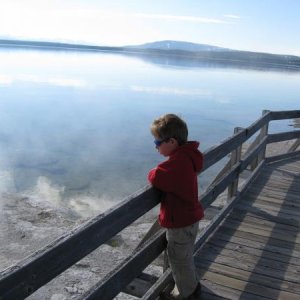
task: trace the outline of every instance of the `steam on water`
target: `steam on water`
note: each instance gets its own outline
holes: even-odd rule
[[[156,152],[149,130],[149,125],[155,117],[170,112],[180,114],[188,122],[190,139],[200,141],[202,151],[228,137],[236,126],[246,127],[260,116],[263,109],[277,110],[290,109],[297,109],[300,91],[300,74],[296,72],[292,74],[280,72],[213,67],[208,64],[194,68],[182,65],[168,66],[157,60],[145,61],[115,54],[8,50],[2,49],[0,53],[0,193],[27,196],[34,202],[45,201],[54,206],[67,207],[85,216],[104,210],[148,183],[146,177],[147,171],[163,159]],[[200,178],[200,188],[206,185],[220,166]],[[277,128],[282,128],[285,124],[273,125]]]

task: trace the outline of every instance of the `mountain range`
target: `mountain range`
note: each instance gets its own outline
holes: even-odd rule
[[[127,48],[151,49],[162,50],[178,50],[195,52],[200,51],[232,51],[232,50],[211,45],[194,43],[181,41],[165,40],[163,41],[159,41],[133,46],[127,46]]]
[[[91,45],[86,45],[69,43],[38,41],[12,40],[4,39],[0,39],[0,47],[23,48],[37,48],[43,50],[80,51],[92,51],[96,52],[101,51],[118,53],[126,55],[138,57],[146,61],[160,65],[173,66],[197,67],[205,65],[242,67],[259,69],[262,68],[267,68],[300,72],[300,57],[292,55],[284,55],[236,50],[230,49],[204,44],[197,44],[188,42],[167,40],[148,43],[140,45],[131,45],[120,47],[115,47]]]

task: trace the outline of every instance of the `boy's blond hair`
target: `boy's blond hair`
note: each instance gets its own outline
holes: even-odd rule
[[[168,140],[166,139],[172,138],[176,139],[179,145],[182,145],[186,143],[188,138],[188,129],[186,124],[181,118],[174,114],[166,114],[154,120],[151,126],[151,132],[154,136],[159,138],[163,140]]]

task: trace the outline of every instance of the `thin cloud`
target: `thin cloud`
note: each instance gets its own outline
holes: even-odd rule
[[[183,21],[188,22],[203,23],[222,24],[228,24],[229,22],[220,19],[210,18],[201,17],[189,16],[169,15],[159,14],[149,14],[137,13],[132,15],[132,16],[136,17],[152,19],[158,19],[165,20],[170,21],[168,20],[175,21]]]
[[[234,19],[240,19],[241,17],[237,15],[230,14],[226,14],[225,16],[224,14],[224,17]]]
[[[82,88],[87,86],[86,82],[84,80],[68,78],[50,78],[47,80],[45,80],[45,84],[46,83],[50,85],[61,86],[69,87],[73,87]]]

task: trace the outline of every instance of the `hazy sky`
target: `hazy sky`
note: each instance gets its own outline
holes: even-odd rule
[[[70,0],[49,1],[23,0],[0,0],[0,38],[15,38],[53,40],[87,43],[103,45],[129,45],[168,39],[201,43],[236,49],[288,54],[300,55],[300,0],[294,0],[185,0]]]

